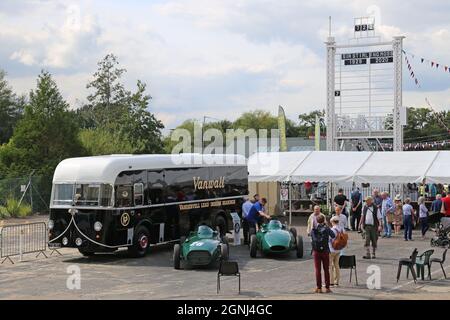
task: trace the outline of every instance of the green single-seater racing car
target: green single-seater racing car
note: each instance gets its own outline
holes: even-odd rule
[[[222,260],[228,260],[229,254],[229,246],[225,237],[221,238],[219,232],[214,230],[206,225],[199,225],[196,231],[191,232],[187,238],[182,237],[180,240],[180,244],[175,244],[173,253],[174,269],[181,269],[183,261],[190,266],[194,267],[211,265],[214,262]]]
[[[262,225],[258,232],[255,232],[255,229],[250,230],[250,257],[255,258],[259,250],[262,254],[285,254],[295,249],[297,258],[303,258],[303,240],[301,236],[297,234],[296,228],[290,228],[288,231],[286,224],[283,224],[278,220],[273,219],[268,223]]]

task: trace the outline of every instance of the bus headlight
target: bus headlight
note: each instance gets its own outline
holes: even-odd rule
[[[102,227],[102,223],[98,221],[94,223],[94,230],[98,232],[101,231]]]
[[[68,245],[69,240],[67,239],[69,238],[65,237],[62,239],[62,243],[64,246]]]
[[[48,222],[48,229],[51,230],[54,228],[54,221],[50,219]]]

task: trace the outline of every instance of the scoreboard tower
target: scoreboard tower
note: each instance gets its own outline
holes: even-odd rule
[[[406,123],[406,110],[402,105],[402,49],[404,36],[395,37],[390,41],[383,41],[375,34],[375,18],[371,17],[355,18],[354,31],[354,37],[346,44],[336,44],[334,37],[330,36],[325,44],[327,49],[327,106],[326,110],[327,126],[327,151],[348,151],[352,150],[377,151],[385,151],[385,146],[392,144],[394,151],[403,151],[403,127]]]

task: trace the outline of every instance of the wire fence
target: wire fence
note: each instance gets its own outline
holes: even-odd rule
[[[51,177],[43,176],[25,176],[21,177],[0,179],[0,207],[6,207],[9,201],[31,206],[31,213],[48,213],[49,207],[49,203],[51,192]]]

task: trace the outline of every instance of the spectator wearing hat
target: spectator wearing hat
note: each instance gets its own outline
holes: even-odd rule
[[[365,243],[366,255],[362,257],[365,259],[376,259],[376,253],[378,237],[378,233],[383,230],[382,218],[381,213],[378,209],[374,202],[373,198],[369,196],[366,199],[366,203],[363,208],[361,223],[361,227],[365,232]],[[372,256],[371,254],[370,249],[372,246]]]
[[[393,222],[395,235],[399,235],[401,230],[401,226],[403,225],[403,213],[401,197],[400,195],[397,195],[394,200],[395,209],[394,214],[394,220]]]

